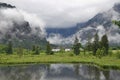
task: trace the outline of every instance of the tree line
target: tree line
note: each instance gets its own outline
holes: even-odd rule
[[[105,56],[109,54],[108,50],[109,52],[109,43],[108,38],[106,34],[102,36],[101,40],[100,41],[99,37],[97,32],[94,36],[94,41],[91,42],[89,39],[85,46],[82,46],[77,37],[75,39],[73,48],[74,52],[75,55],[79,55],[80,53],[80,49],[84,49],[84,51],[92,51],[92,53],[95,57],[96,56],[100,57]]]
[[[85,54],[86,51],[91,51],[92,53],[92,55],[100,57],[104,56],[109,55],[109,43],[107,35],[105,33],[102,37],[100,41],[97,31],[94,36],[94,40],[92,42],[89,38],[88,40],[86,44],[87,45],[82,46],[81,43],[80,43],[78,38],[76,36],[74,42],[74,43],[72,47],[73,52],[75,55],[79,55],[81,51],[81,49],[83,49]],[[7,47],[6,45],[1,51],[6,53],[9,54],[13,54],[14,50],[13,49],[13,45],[12,41],[8,41]],[[48,42],[47,41],[45,53],[48,55],[53,55],[54,53],[52,50],[51,44]],[[41,50],[40,46],[36,45],[33,45],[32,50],[30,51],[34,52],[32,53],[36,55],[40,54],[40,50]],[[21,55],[23,54],[23,48],[24,47],[20,46],[16,49],[18,49],[17,52],[20,56]],[[114,21],[112,22],[120,27],[120,21]]]
[[[108,50],[109,52],[109,45],[108,38],[106,34],[102,36],[101,40],[100,40],[97,32],[94,36],[94,41],[91,42],[89,39],[85,46],[82,46],[81,43],[80,43],[78,38],[76,36],[74,42],[74,43],[72,48],[73,52],[75,55],[79,55],[81,51],[81,49],[83,49],[85,53],[87,51],[92,51],[92,54],[95,56],[99,55],[100,56],[104,56],[109,54]],[[13,45],[12,41],[9,41],[7,45],[4,50],[7,54],[13,54],[14,50],[13,49]],[[47,41],[45,53],[48,55],[53,55],[54,53],[52,50],[51,44],[48,42]],[[37,55],[40,54],[40,50],[41,50],[39,46],[37,45],[33,45],[32,49],[30,50],[34,53],[33,54]],[[17,52],[19,55],[23,55],[23,49],[25,49],[21,47],[23,46],[19,46],[17,49]]]
[[[103,56],[109,55],[109,43],[108,38],[106,34],[102,36],[101,40],[99,42],[99,37],[97,32],[94,36],[94,40],[92,43],[89,39],[88,41],[84,47],[82,47],[77,37],[75,39],[73,48],[74,52],[75,55],[79,55],[80,53],[80,48],[83,48],[85,53],[86,50],[87,51],[92,51],[92,53],[94,56],[98,56],[100,58]],[[112,22],[120,28],[120,21],[114,21]]]

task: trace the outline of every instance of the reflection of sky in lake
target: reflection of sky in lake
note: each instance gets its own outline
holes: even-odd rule
[[[13,66],[9,67],[0,67],[0,80],[120,80],[120,71],[114,70],[104,71],[100,70],[96,67],[87,65],[84,65],[80,64],[81,65],[76,64],[72,65],[74,64],[52,64],[48,65],[50,64],[44,65],[46,64],[43,64],[39,65],[35,65],[23,66],[11,67]]]

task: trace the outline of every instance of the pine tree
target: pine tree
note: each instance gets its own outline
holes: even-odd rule
[[[73,50],[74,48],[74,53],[75,55],[79,55],[80,53],[80,48],[81,44],[79,42],[78,38],[76,36],[74,43]]]
[[[10,41],[9,40],[8,45],[6,50],[7,54],[12,54],[13,52],[13,48],[12,41]]]
[[[85,48],[87,49],[85,50],[91,51],[92,49],[92,44],[89,40],[86,44]]]
[[[49,42],[47,42],[46,51],[47,56],[48,55],[52,54],[52,50]]]
[[[38,55],[39,53],[39,47],[37,45],[35,48],[35,54]]]
[[[94,37],[94,40],[92,48],[93,48],[93,55],[96,55],[96,51],[98,50],[99,46],[99,37],[97,32]]]
[[[91,39],[90,35],[88,33],[88,39],[86,44],[85,47],[86,50],[91,51],[92,50],[92,46]]]
[[[32,51],[35,51],[36,47],[34,44],[32,47]]]
[[[24,52],[22,47],[20,45],[17,51],[17,55],[18,53],[19,57],[23,56],[24,53],[22,52]]]
[[[104,53],[105,51],[104,55],[108,55],[109,47],[109,43],[107,35],[106,34],[102,36],[104,37],[101,38],[101,46],[105,48],[104,51],[105,49]]]

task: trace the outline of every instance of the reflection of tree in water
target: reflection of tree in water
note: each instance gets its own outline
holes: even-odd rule
[[[74,66],[76,75],[79,75],[79,64],[75,64]]]
[[[50,72],[50,64],[45,65],[47,66],[47,72]]]
[[[89,80],[100,80],[100,70],[96,67],[88,65],[82,65],[79,70],[80,70],[79,74],[85,78]]]
[[[3,77],[4,79],[5,80],[39,80],[41,78],[42,74],[45,70],[46,66],[40,65],[42,66],[36,66],[22,67],[10,67],[0,68],[0,77]]]
[[[110,71],[103,71],[103,73],[105,77],[106,80],[111,80],[109,79],[110,75],[110,73],[109,75]]]
[[[30,65],[25,67],[25,66],[9,67],[1,67],[0,70],[0,80],[118,80],[120,79],[120,74],[119,70],[118,72],[114,70],[106,71],[102,71],[100,70],[96,67],[88,65],[83,65],[75,64],[71,65],[67,64],[50,64],[44,65],[46,64],[42,65],[42,64],[40,65]],[[105,77],[103,78],[101,79],[101,77]]]

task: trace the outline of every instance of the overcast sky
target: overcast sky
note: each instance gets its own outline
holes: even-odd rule
[[[66,27],[70,27],[76,25],[76,23],[82,22],[86,21],[96,15],[97,13],[105,11],[110,9],[115,3],[120,2],[120,0],[0,0],[2,2],[10,3],[10,4],[14,5],[18,8],[28,12],[28,13],[32,13],[37,14],[40,19],[43,20],[46,25],[46,27],[58,27],[56,28],[62,27],[62,28]]]

